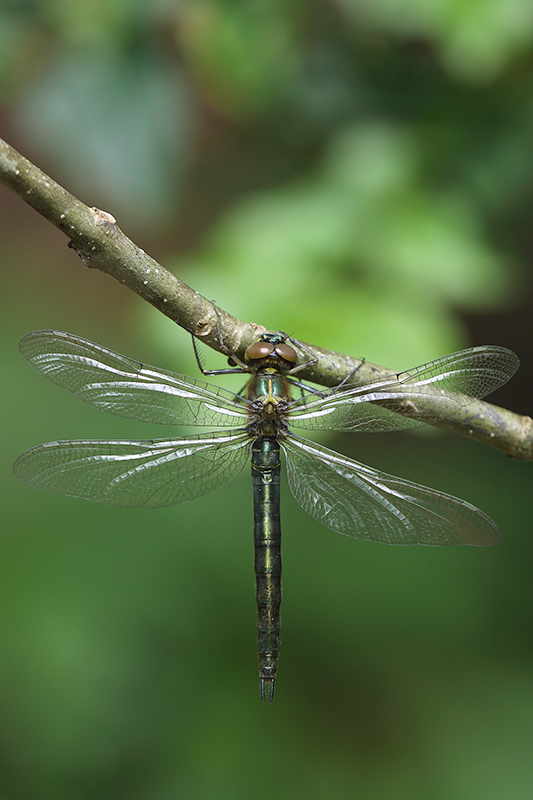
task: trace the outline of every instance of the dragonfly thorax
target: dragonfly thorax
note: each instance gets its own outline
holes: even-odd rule
[[[285,377],[277,368],[263,368],[254,374],[247,387],[247,399],[251,402],[249,429],[252,436],[266,436],[283,437],[287,435],[287,427],[286,420],[288,407],[291,399],[290,394],[290,385]]]

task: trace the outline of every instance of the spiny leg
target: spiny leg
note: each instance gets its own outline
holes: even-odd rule
[[[193,348],[198,367],[204,376],[210,376],[228,374],[241,374],[249,371],[244,363],[233,353],[227,348],[223,341],[221,329],[221,323],[220,312],[214,301],[210,301],[215,311],[217,319],[217,330],[220,349],[228,356],[228,360],[233,361],[234,364],[239,364],[238,368],[233,367],[214,370],[207,370],[203,367],[197,347],[196,336],[193,331],[188,331],[191,333]]]

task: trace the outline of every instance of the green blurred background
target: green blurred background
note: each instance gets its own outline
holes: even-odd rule
[[[284,587],[281,659],[275,703],[269,708],[259,701],[256,656],[251,493],[248,473],[205,499],[164,511],[121,510],[41,493],[15,480],[10,466],[21,450],[55,438],[154,437],[168,432],[100,414],[35,374],[18,353],[17,342],[29,330],[52,328],[73,332],[150,363],[196,376],[189,336],[110,278],[84,268],[58,232],[6,189],[0,191],[3,521],[0,550],[0,799],[246,800],[267,798],[393,800],[520,800],[533,796],[533,627],[531,465],[443,432],[338,438],[328,443],[360,461],[463,497],[491,514],[503,533],[496,548],[392,548],[338,536],[307,517],[283,487]],[[283,0],[3,0],[0,4],[0,132],[7,140],[90,205],[111,211],[127,234],[186,281],[232,314],[400,370],[466,346],[495,342],[518,351],[522,371],[494,400],[523,414],[531,411],[533,212],[533,6],[530,0]],[[222,363],[209,352],[208,367]]]

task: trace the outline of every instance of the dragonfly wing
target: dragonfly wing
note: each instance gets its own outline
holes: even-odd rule
[[[451,418],[475,398],[482,398],[507,382],[518,369],[519,359],[511,350],[497,346],[482,346],[457,352],[411,370],[354,388],[338,391],[334,390],[321,399],[312,394],[292,403],[288,415],[289,424],[298,427],[367,432],[399,430]],[[417,419],[411,418],[408,414],[415,414]]]
[[[115,506],[156,508],[180,503],[208,493],[234,478],[242,469],[249,456],[249,438],[246,432],[242,431],[220,432],[185,438],[149,441],[101,440],[51,442],[37,446],[23,453],[14,464],[15,475],[37,488],[61,494],[88,499]]]
[[[21,352],[34,368],[55,383],[71,391],[87,403],[109,413],[150,423],[210,425],[215,427],[232,425],[241,426],[246,424],[248,403],[244,398],[218,387],[168,371],[148,366],[84,339],[67,333],[52,331],[36,331],[25,336],[20,343]]]
[[[289,484],[296,501],[315,519],[336,531],[357,538],[391,544],[455,545],[459,544],[492,545],[499,541],[499,532],[489,517],[469,503],[441,492],[386,474],[342,456],[326,448],[297,437],[291,437],[281,442],[287,458]]]
[[[374,405],[368,395],[358,395],[342,396],[348,393],[341,393],[334,395],[327,395],[322,402],[314,397],[309,398],[304,411],[298,400],[298,407],[290,410],[288,414],[288,422],[290,426],[308,429],[361,432],[389,432],[419,427],[424,422],[393,411],[380,405]]]

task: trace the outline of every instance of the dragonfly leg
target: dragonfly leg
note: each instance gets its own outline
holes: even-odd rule
[[[287,378],[287,381],[292,385],[298,388],[302,392],[302,397],[310,393],[316,395],[320,397],[325,397],[329,392],[329,390],[323,391],[317,389],[295,379]]]
[[[283,335],[287,340],[296,345],[296,347],[303,350],[310,355],[310,359],[301,364],[292,368],[287,374],[292,375],[301,370],[307,367],[314,365],[318,360],[317,356],[305,345],[301,342],[291,337],[284,332],[280,330],[279,333]]]
[[[203,366],[197,346],[196,337],[193,331],[188,331],[191,333],[193,348],[198,367],[204,376],[209,376],[227,374],[241,374],[249,371],[244,363],[239,360],[224,344],[221,331],[220,316],[219,310],[214,301],[211,301],[217,317],[217,329],[220,349],[228,356],[230,368],[211,370],[206,370]],[[236,363],[239,366],[236,368]]]
[[[227,355],[230,366],[234,367],[238,365],[242,371],[248,372],[249,371],[246,364],[237,357],[224,343],[221,330],[221,318],[219,309],[213,300],[211,301],[217,317],[217,330],[220,348]]]
[[[365,363],[365,359],[364,358],[360,360],[360,363],[336,386],[331,389],[331,393],[338,391],[348,383],[350,382],[350,380],[356,373]]]

